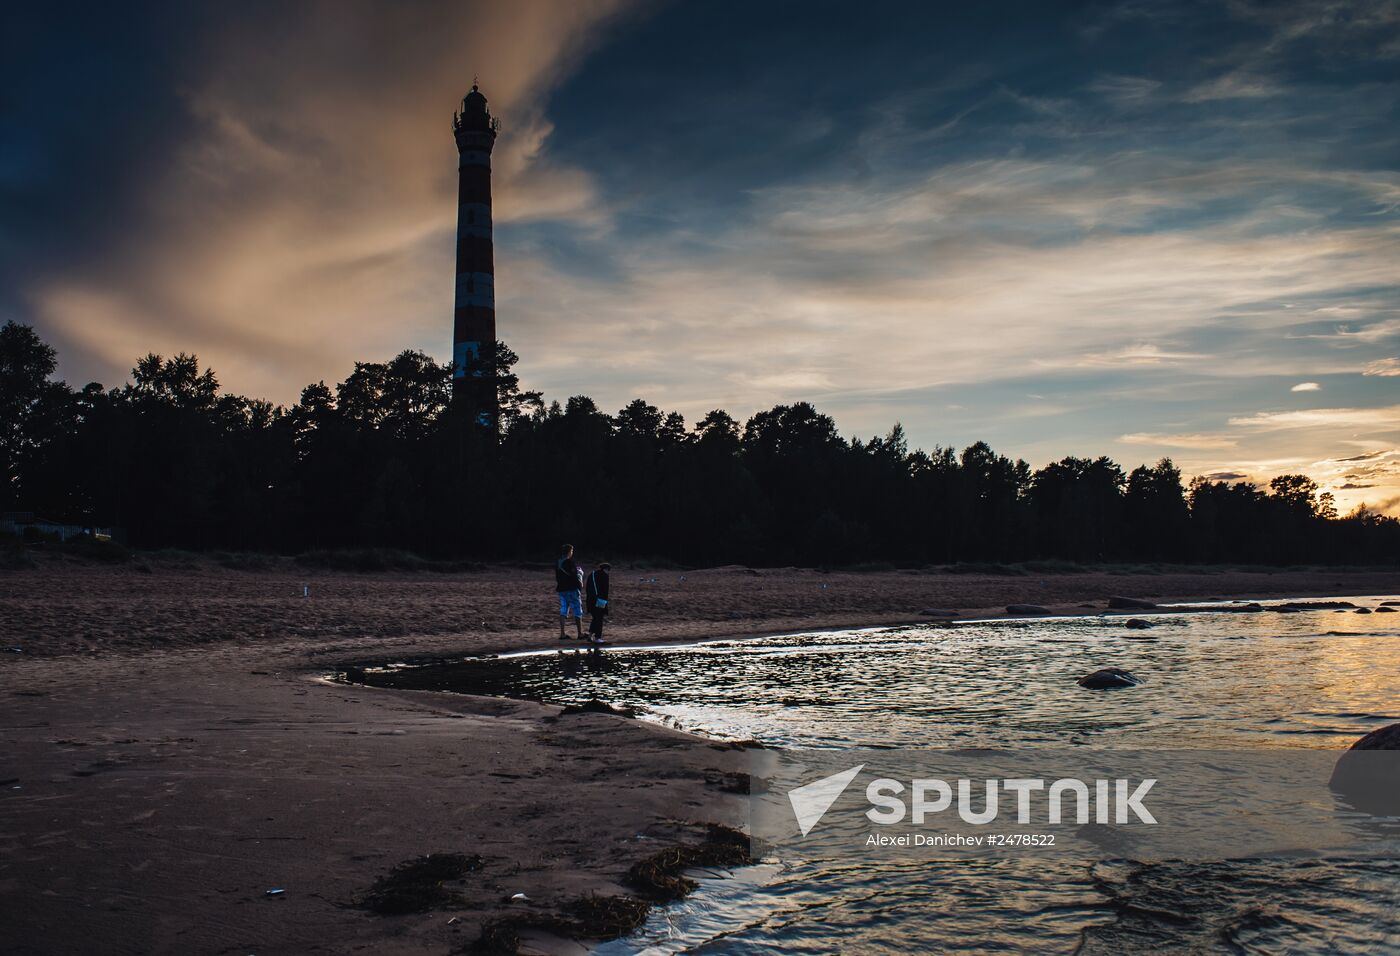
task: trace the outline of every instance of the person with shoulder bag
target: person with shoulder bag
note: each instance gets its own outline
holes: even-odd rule
[[[587,577],[586,588],[587,607],[591,617],[589,628],[590,639],[597,644],[603,643],[603,624],[610,607],[610,581],[609,577],[610,563],[604,561]]]

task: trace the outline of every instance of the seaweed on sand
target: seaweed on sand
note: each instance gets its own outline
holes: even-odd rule
[[[767,788],[767,782],[761,778],[756,779],[743,772],[724,771],[711,768],[706,771],[706,781],[708,785],[714,786],[727,793],[748,794],[765,792]]]
[[[423,912],[462,904],[466,902],[460,894],[443,885],[448,882],[461,879],[482,866],[481,856],[456,853],[434,853],[398,864],[386,875],[378,879],[358,905],[381,915],[397,915]]]
[[[528,915],[512,916],[489,921],[482,926],[481,933],[464,952],[492,954],[514,954],[519,951],[521,930],[540,930],[570,939],[607,940],[627,935],[642,925],[651,909],[651,903],[626,895],[608,896],[591,895],[567,902],[561,907],[562,915]]]
[[[631,867],[624,881],[648,899],[665,902],[681,899],[696,887],[696,883],[683,875],[685,870],[698,867],[732,867],[752,863],[748,836],[732,828],[718,824],[707,824],[707,836],[701,843],[676,845],[657,852]]]
[[[560,715],[587,714],[602,714],[626,717],[636,717],[635,709],[623,706],[615,706],[598,699],[591,699],[580,704],[569,704],[562,708]]]
[[[491,920],[483,925],[479,936],[463,952],[477,954],[514,954],[518,952],[522,930],[542,930],[568,939],[605,940],[625,936],[643,924],[653,904],[681,899],[696,887],[696,883],[683,875],[685,870],[697,867],[733,867],[752,863],[749,838],[742,832],[720,824],[703,824],[707,832],[704,840],[694,844],[681,844],[663,849],[634,865],[623,880],[640,895],[588,896],[565,903],[557,914],[521,914]]]

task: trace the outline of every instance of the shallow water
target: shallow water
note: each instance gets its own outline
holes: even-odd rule
[[[473,664],[473,690],[565,702],[596,698],[643,708],[650,717],[712,735],[808,748],[981,746],[1206,749],[1278,748],[1343,749],[1364,733],[1400,719],[1400,615],[1330,611],[1140,615],[1154,626],[1130,631],[1121,617],[944,624],[791,636],[678,648],[514,656]],[[681,907],[659,911],[639,934],[604,947],[602,953],[1043,952],[1228,952],[1299,953],[1400,951],[1400,861],[1328,860],[1153,864],[1001,859],[939,863],[881,860],[784,859],[743,882],[711,881]],[[1104,666],[1126,667],[1146,681],[1140,687],[1108,692],[1079,689],[1075,678]],[[1351,601],[1376,607],[1380,597]]]

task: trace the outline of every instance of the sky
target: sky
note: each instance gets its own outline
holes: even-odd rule
[[[1038,466],[1067,455],[1108,455],[1129,468],[1168,455],[1190,474],[1260,482],[1287,471],[1313,475],[1346,511],[1361,504],[1400,515],[1400,2],[1017,3],[457,2],[328,0],[318,3],[10,5],[0,35],[0,317],[30,324],[59,349],[60,374],[71,383],[121,384],[141,354],[195,352],[229,390],[290,404],[308,382],[343,380],[355,361],[383,360],[408,347],[450,360],[457,174],[450,116],[475,76],[502,125],[493,160],[498,336],[522,356],[516,371],[550,400],[588,393],[607,411],[638,397],[694,420],[716,407],[742,418],[775,404],[806,400],[835,417],[844,435],[870,438],[900,421],[914,446],[963,445],[979,440]]]

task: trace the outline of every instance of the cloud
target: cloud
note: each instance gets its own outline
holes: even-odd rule
[[[1400,320],[1391,319],[1377,322],[1357,328],[1350,325],[1342,325],[1329,332],[1290,336],[1328,341],[1338,346],[1349,347],[1364,345],[1372,345],[1395,336],[1400,336]],[[1371,310],[1361,305],[1333,305],[1319,308],[1313,311],[1317,315],[1329,316],[1341,314],[1366,314]]]
[[[1207,358],[1206,354],[1181,351],[1172,351],[1151,343],[1137,343],[1107,352],[1091,353],[1085,355],[1075,364],[1081,367],[1094,367],[1132,365],[1151,365],[1176,364],[1197,361]]]
[[[1400,358],[1394,357],[1388,357],[1371,362],[1364,368],[1362,374],[1366,376],[1393,377],[1400,376]]]
[[[1205,434],[1168,434],[1134,433],[1119,436],[1118,441],[1126,444],[1158,446],[1176,448],[1198,449],[1233,448],[1237,443],[1234,439],[1225,436]]]
[[[1241,70],[1228,73],[1200,84],[1185,94],[1184,99],[1189,102],[1207,102],[1216,100],[1247,99],[1278,96],[1287,92],[1287,87],[1262,76]]]
[[[190,133],[144,185],[126,235],[100,258],[54,274],[27,290],[28,300],[44,326],[70,345],[62,359],[113,380],[147,350],[198,352],[232,388],[286,402],[308,381],[347,374],[354,360],[381,358],[413,345],[444,355],[450,346],[457,163],[449,125],[454,107],[477,73],[504,128],[493,162],[496,221],[503,226],[546,219],[593,231],[606,228],[606,216],[590,175],[549,156],[545,97],[611,21],[620,5],[606,0],[581,3],[463,4],[441,7],[356,2],[285,7],[274,17],[232,18],[189,42],[203,54],[181,78],[181,98],[191,122]]]
[[[1228,420],[1231,425],[1255,429],[1282,429],[1356,427],[1361,428],[1400,429],[1400,405],[1372,408],[1332,408],[1297,410],[1278,412],[1263,412],[1252,415],[1233,417]]]
[[[1292,392],[1313,392],[1321,390],[1320,384],[1315,382],[1305,382],[1294,385],[1290,390]]]
[[[1147,77],[1115,74],[1106,74],[1098,77],[1087,86],[1087,90],[1121,107],[1139,107],[1154,99],[1163,85],[1162,81]]]

